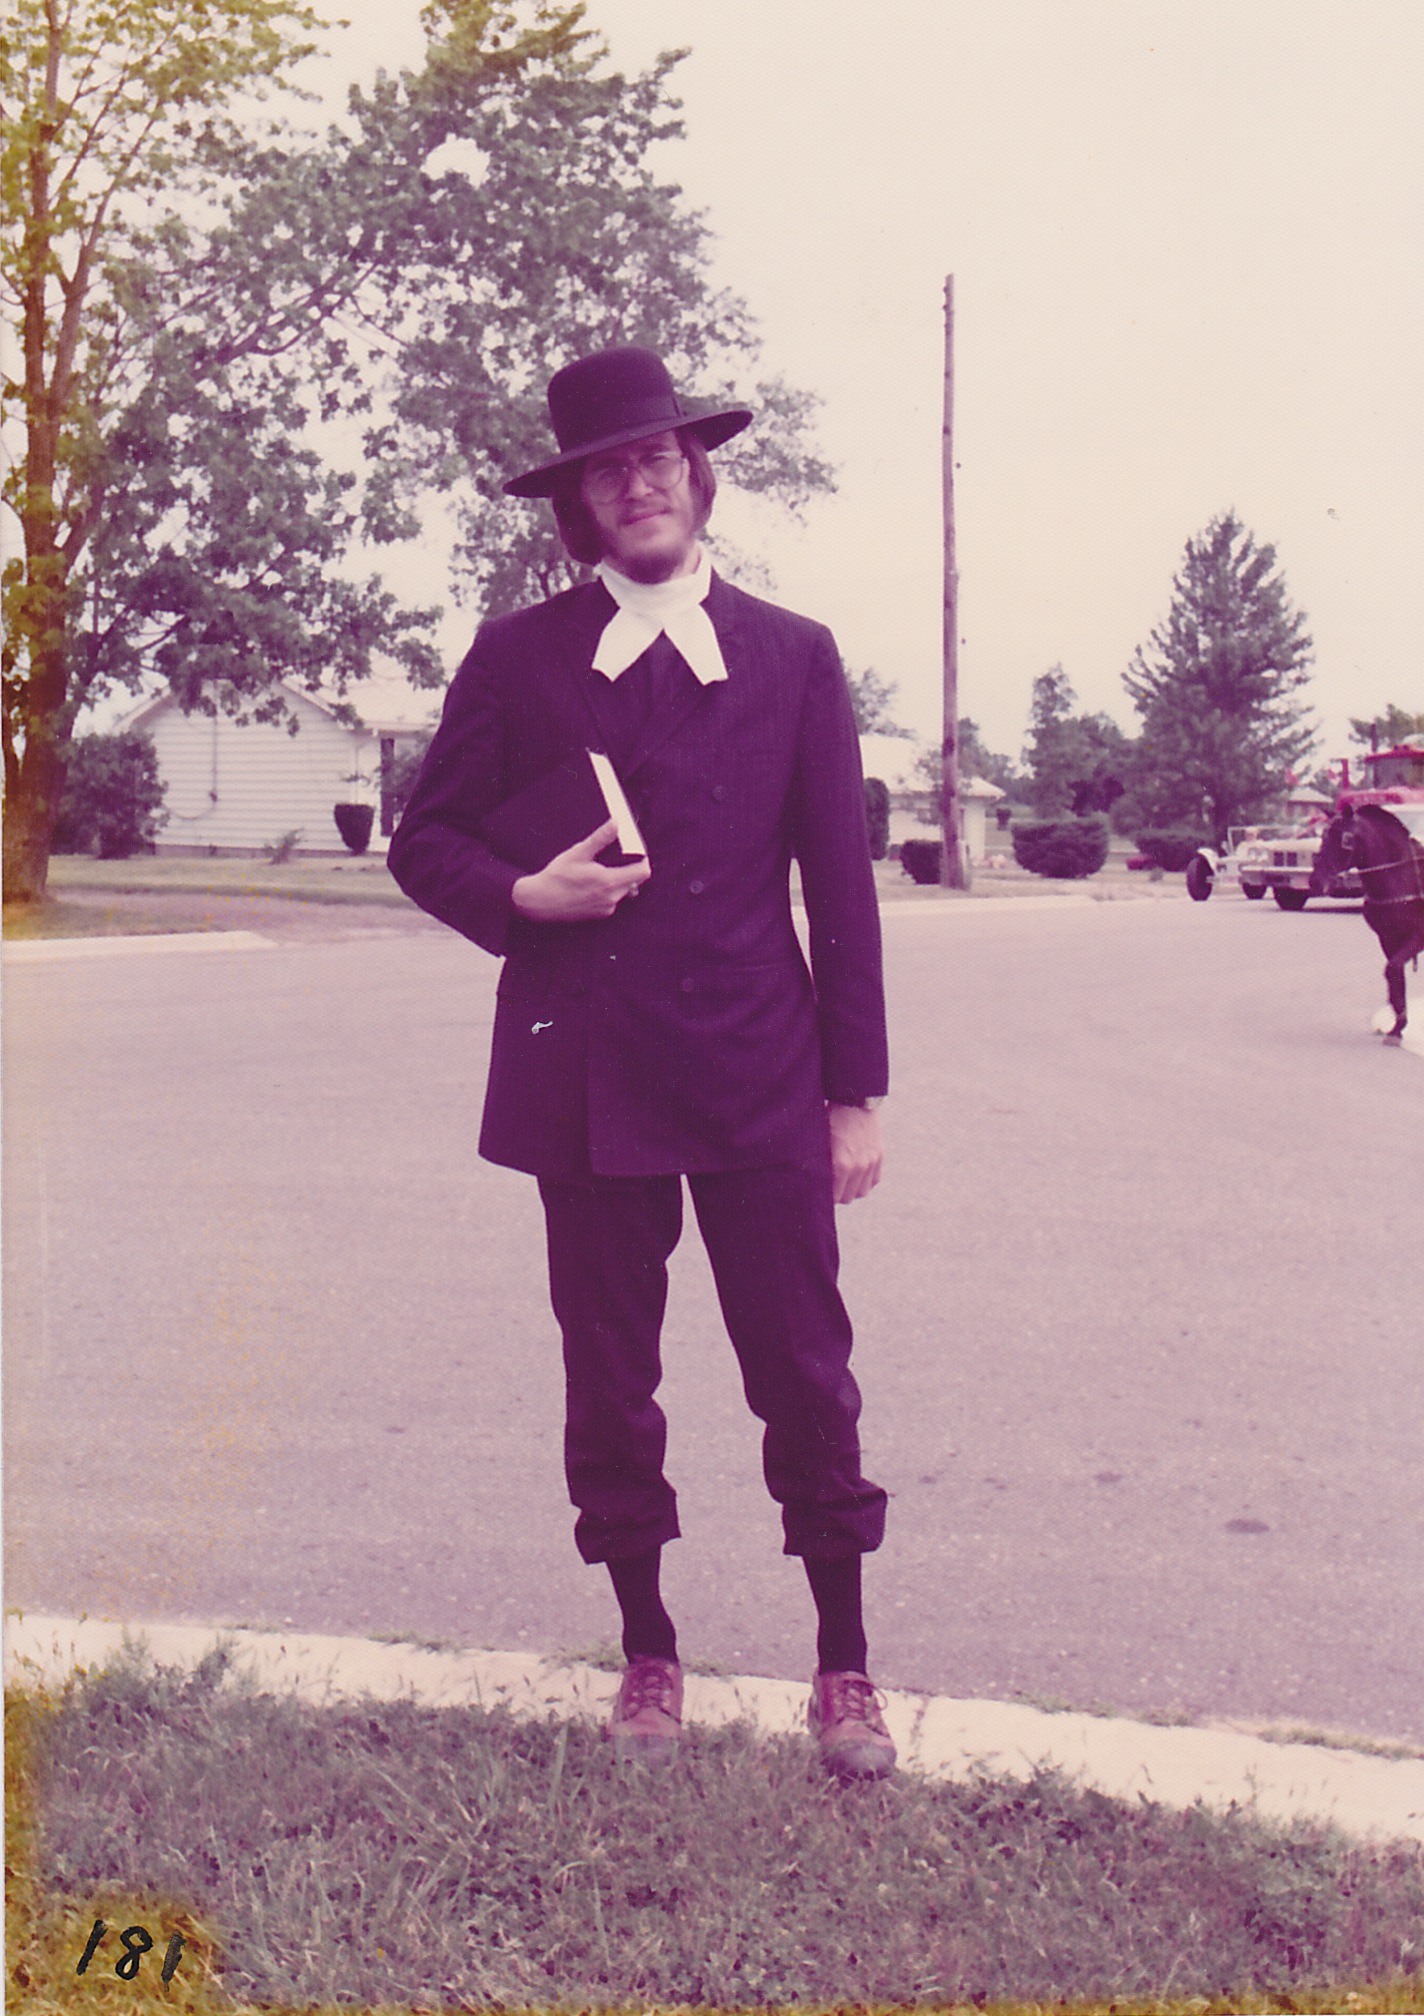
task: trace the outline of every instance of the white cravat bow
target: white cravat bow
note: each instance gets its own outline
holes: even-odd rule
[[[660,635],[665,633],[703,685],[728,678],[717,635],[704,605],[711,583],[711,562],[705,550],[700,549],[695,571],[658,583],[636,583],[620,573],[606,560],[594,570],[618,607],[603,631],[593,658],[593,668],[614,681],[630,667]]]

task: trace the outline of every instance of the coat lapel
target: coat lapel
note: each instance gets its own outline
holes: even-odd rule
[[[562,638],[556,675],[583,726],[581,731],[588,746],[601,748],[603,733],[588,693],[587,674],[602,631],[615,612],[616,606],[601,581],[587,583],[585,590],[570,597],[568,606],[569,618]]]
[[[630,758],[624,767],[624,776],[630,776],[696,713],[708,705],[721,682],[708,687],[693,679],[680,693],[657,708],[645,723]],[[716,633],[730,682],[737,677],[738,633],[735,609],[735,597],[714,571],[706,607]]]

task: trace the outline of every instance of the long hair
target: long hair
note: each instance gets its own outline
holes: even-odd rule
[[[559,471],[550,498],[562,540],[572,559],[592,567],[605,557],[604,538],[580,491],[584,462],[576,462]],[[716,492],[716,479],[707,450],[695,432],[687,428],[674,430],[688,465],[688,483],[697,509],[693,531],[699,534],[709,520]]]

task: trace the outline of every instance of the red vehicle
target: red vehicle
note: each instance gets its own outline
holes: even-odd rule
[[[1395,813],[1410,832],[1424,832],[1424,734],[1407,737],[1387,750],[1373,750],[1357,760],[1361,774],[1357,782],[1351,775],[1351,758],[1341,759],[1341,787],[1333,810],[1337,813],[1367,805],[1383,806]],[[1334,897],[1363,895],[1358,877],[1348,873],[1334,877],[1324,894]]]
[[[1342,787],[1336,805],[1336,811],[1363,804],[1424,804],[1424,733],[1407,738],[1390,749],[1373,751],[1358,760],[1364,775],[1358,783],[1351,781],[1349,757],[1342,759]]]

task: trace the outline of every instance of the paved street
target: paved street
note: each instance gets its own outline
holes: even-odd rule
[[[887,907],[895,1092],[886,1113],[891,1171],[877,1195],[841,1214],[847,1291],[858,1325],[868,1470],[893,1490],[891,1534],[867,1581],[876,1675],[896,1687],[1265,1719],[1423,1740],[1424,1059],[1367,1035],[1384,993],[1377,947],[1356,913],[1285,914],[1223,899]],[[397,1634],[510,1648],[581,1651],[616,1636],[607,1581],[574,1557],[561,1473],[557,1343],[544,1304],[539,1209],[531,1181],[481,1164],[473,1153],[496,967],[451,935],[395,932],[264,950],[96,957],[7,967],[7,1603],[52,1611]],[[695,1233],[676,1259],[665,1390],[685,1532],[665,1575],[688,1655],[737,1671],[806,1677],[812,1612],[798,1565],[786,1562]]]

